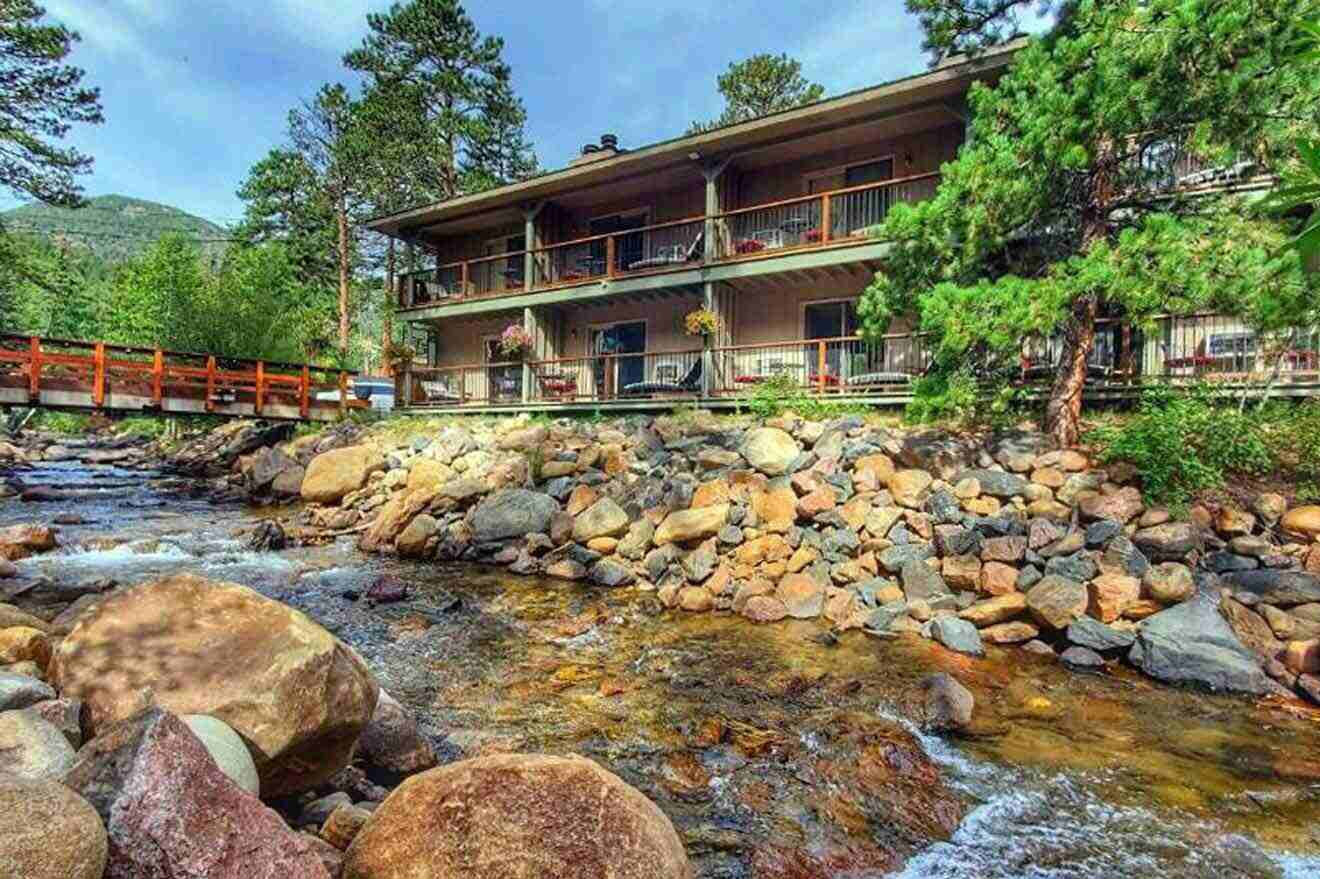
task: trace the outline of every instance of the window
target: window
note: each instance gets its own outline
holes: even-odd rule
[[[857,332],[859,323],[857,317],[855,300],[818,303],[809,303],[804,306],[804,339],[830,339],[851,336]]]
[[[647,226],[647,213],[642,211],[603,216],[591,219],[589,225],[589,235],[593,236],[613,234]],[[618,236],[615,241],[615,261],[617,270],[625,270],[634,263],[644,259],[645,245],[644,238],[646,233]],[[603,239],[592,243],[592,257],[603,265],[606,253],[606,243]]]
[[[880,160],[851,166],[845,170],[845,187],[859,186],[893,179],[894,173],[894,161],[891,157]]]

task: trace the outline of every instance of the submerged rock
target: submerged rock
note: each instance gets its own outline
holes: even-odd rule
[[[691,874],[684,847],[668,818],[646,797],[592,761],[577,757],[507,754],[462,761],[410,777],[386,799],[357,834],[345,857],[343,879],[383,879],[408,876],[412,879],[505,879],[516,876],[580,879],[689,879]]]
[[[971,724],[975,702],[973,694],[957,680],[947,673],[937,673],[924,678],[919,686],[923,696],[923,725],[928,729],[939,731],[962,730]]]

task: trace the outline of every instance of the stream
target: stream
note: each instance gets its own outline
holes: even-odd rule
[[[3,473],[0,479],[70,491],[67,500],[37,504],[0,500],[0,525],[76,516],[84,523],[60,526],[61,550],[18,563],[23,574],[69,583],[107,577],[123,585],[183,571],[245,584],[304,611],[359,651],[384,687],[415,712],[443,762],[500,751],[576,752],[592,757],[650,796],[675,823],[702,879],[925,877],[1320,877],[1320,714],[1295,703],[1253,702],[1165,688],[1125,669],[1085,676],[1021,651],[991,648],[985,660],[955,655],[917,637],[882,640],[853,631],[834,640],[814,621],[755,626],[735,616],[664,611],[651,594],[513,576],[499,570],[363,556],[347,541],[262,554],[247,549],[242,534],[264,512],[192,498],[188,484],[153,472],[62,462]],[[948,739],[922,733],[903,718],[918,681],[933,671],[950,671],[976,695],[976,720],[969,736]],[[373,607],[358,598],[382,574],[398,576],[411,587],[407,601]]]

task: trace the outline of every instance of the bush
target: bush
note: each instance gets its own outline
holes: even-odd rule
[[[1260,475],[1274,466],[1275,456],[1265,438],[1258,413],[1240,413],[1231,407],[1217,404],[1208,388],[1182,390],[1160,387],[1144,391],[1134,417],[1120,424],[1097,429],[1086,438],[1102,447],[1101,462],[1126,461],[1135,466],[1141,477],[1146,496],[1152,502],[1181,505],[1199,491],[1221,488],[1229,474]]]
[[[1320,501],[1320,401],[1313,400],[1299,405],[1283,402],[1273,404],[1261,412],[1260,416],[1263,438],[1270,450],[1281,473],[1291,478],[1295,484],[1298,499],[1308,501]]]
[[[905,416],[908,421],[916,423],[946,422],[961,425],[971,424],[976,421],[980,394],[976,380],[969,372],[956,371],[951,373],[937,373],[917,378],[912,387],[913,399],[906,405]]]
[[[833,401],[809,394],[796,377],[786,374],[777,374],[757,383],[749,393],[741,398],[740,405],[761,419],[776,417],[790,411],[807,420],[823,420],[853,413],[864,413],[870,411],[867,406]]]

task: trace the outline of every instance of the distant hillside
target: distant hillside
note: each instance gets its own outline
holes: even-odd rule
[[[113,262],[138,254],[168,232],[179,232],[199,240],[205,250],[213,255],[224,249],[225,230],[211,222],[166,205],[115,195],[90,198],[82,208],[68,209],[34,203],[0,213],[0,224],[10,231],[44,235],[88,250],[105,260]]]

